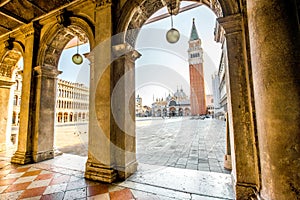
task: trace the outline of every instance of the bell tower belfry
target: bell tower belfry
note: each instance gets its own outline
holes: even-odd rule
[[[201,115],[206,114],[206,100],[205,89],[204,80],[203,59],[203,50],[201,46],[201,41],[198,35],[197,30],[195,24],[195,19],[193,19],[193,21],[191,33],[189,41],[189,47],[188,52],[189,60],[188,58],[189,63],[190,85],[190,96],[191,114],[194,115]]]

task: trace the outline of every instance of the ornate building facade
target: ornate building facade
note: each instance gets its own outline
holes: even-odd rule
[[[152,103],[152,116],[155,117],[164,117],[185,116],[190,116],[191,114],[191,110],[190,101],[188,97],[185,93],[181,87],[180,91],[178,88],[177,90],[173,95],[169,94],[165,99],[161,98],[162,99],[156,99],[156,101]]]
[[[204,79],[203,58],[203,50],[201,46],[201,39],[199,38],[195,24],[195,20],[193,18],[193,21],[191,33],[189,41],[188,58],[189,63],[190,85],[190,94],[191,114],[194,115],[202,115],[206,114],[206,99],[205,90]]]

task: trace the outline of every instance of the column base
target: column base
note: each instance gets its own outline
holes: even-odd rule
[[[24,165],[25,164],[32,163],[33,161],[32,155],[28,153],[23,152],[19,152],[17,150],[11,159],[11,163],[20,164]]]
[[[258,195],[259,196],[256,186],[252,184],[245,184],[237,183],[235,188],[235,192],[236,200],[253,199],[257,199]]]
[[[85,178],[97,181],[101,181],[103,182],[110,183],[114,182],[117,178],[117,171],[112,167],[94,163],[87,161],[86,166],[85,174]]]
[[[224,168],[228,170],[232,170],[232,166],[231,155],[225,155],[224,158]]]
[[[33,155],[33,161],[36,162],[40,162],[46,160],[55,158],[54,157],[54,150],[47,150],[49,151],[38,152],[34,152]]]
[[[118,174],[118,178],[122,180],[124,180],[128,178],[130,176],[137,171],[137,168],[138,164],[135,160],[134,162],[132,162],[128,164],[124,167],[119,166],[118,168],[117,166]]]

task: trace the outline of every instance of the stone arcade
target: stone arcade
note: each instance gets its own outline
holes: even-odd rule
[[[7,1],[0,1],[0,107],[0,137],[1,149],[5,149],[8,136],[6,131],[9,123],[8,102],[12,84],[12,73],[19,58],[23,57],[24,61],[22,98],[20,114],[20,126],[17,150],[10,162],[22,164],[53,158],[54,116],[58,61],[64,47],[73,37],[78,36],[81,41],[90,41],[91,52],[88,58],[91,64],[89,115],[89,142],[85,176],[90,179],[111,182],[117,179],[125,179],[137,170],[135,147],[135,76],[134,72],[135,60],[141,56],[134,48],[136,35],[145,21],[155,12],[166,5],[176,15],[181,1],[157,0],[125,0],[121,1],[99,0],[66,0],[49,2],[44,0],[36,1]],[[198,2],[211,8],[218,18],[218,24],[225,29],[228,58],[228,69],[226,69],[230,138],[232,162],[232,180],[234,184],[236,199],[297,199],[300,195],[300,124],[300,98],[299,47],[299,1],[293,0],[282,1],[278,0],[267,1],[255,0],[204,0]]]

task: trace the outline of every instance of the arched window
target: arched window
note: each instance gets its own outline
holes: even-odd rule
[[[15,94],[14,99],[13,105],[18,105],[18,96],[16,95]]]
[[[64,122],[68,122],[68,113],[66,111],[64,114]]]
[[[72,122],[73,122],[73,115],[72,111],[69,115],[69,121]]]

